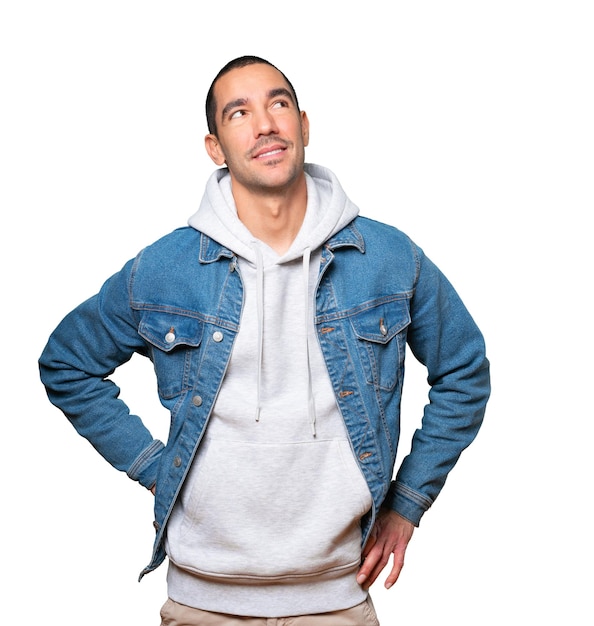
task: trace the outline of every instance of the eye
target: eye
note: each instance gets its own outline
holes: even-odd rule
[[[245,115],[245,111],[243,110],[235,110],[229,117],[229,119],[237,119]]]
[[[279,101],[275,101],[272,105],[272,108],[282,108],[290,106],[286,100],[277,100]]]

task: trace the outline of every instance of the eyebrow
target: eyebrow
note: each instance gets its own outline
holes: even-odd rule
[[[226,104],[222,110],[221,115],[221,119],[223,120],[229,112],[236,107],[243,106],[247,103],[247,99],[243,98],[239,98],[232,101]]]
[[[278,96],[284,96],[291,100],[294,104],[294,99],[291,93],[288,89],[284,87],[280,87],[272,90],[269,92],[268,96],[270,99],[274,98]]]
[[[248,101],[246,98],[238,98],[227,103],[223,108],[221,114],[221,120],[223,120],[230,111],[236,107],[245,106]],[[291,93],[286,87],[281,87],[270,90],[267,95],[269,99],[272,99],[279,96],[284,96],[288,98],[294,105],[295,103],[294,99]]]

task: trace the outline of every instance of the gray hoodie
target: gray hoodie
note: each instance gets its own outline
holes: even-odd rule
[[[235,252],[244,287],[244,308],[229,366],[203,440],[169,522],[166,545],[169,558],[168,593],[177,602],[205,610],[240,615],[279,617],[344,609],[363,601],[367,595],[355,581],[361,555],[360,519],[371,507],[371,496],[354,457],[334,395],[314,330],[314,297],[323,243],[357,216],[358,208],[348,199],[334,175],[324,167],[305,165],[308,198],[307,209],[301,229],[287,253],[281,256],[261,241],[256,240],[237,217],[228,170],[216,170],[209,180],[199,209],[188,224]]]

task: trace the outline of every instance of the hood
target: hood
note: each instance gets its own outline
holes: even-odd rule
[[[349,200],[336,177],[329,169],[313,164],[305,164],[304,168],[306,177],[307,191],[307,210],[301,229],[288,251],[283,255],[276,259],[276,263],[285,263],[302,257],[305,249],[314,251],[332,236],[353,220],[359,213],[358,207]],[[188,220],[189,225],[207,235],[239,256],[253,263],[257,263],[257,253],[254,247],[254,237],[238,218],[232,193],[230,173],[226,167],[215,171],[209,178],[199,209]]]

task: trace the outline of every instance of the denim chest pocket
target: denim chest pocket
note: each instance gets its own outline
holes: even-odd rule
[[[358,340],[357,344],[367,382],[385,390],[392,390],[401,376],[404,360],[406,344],[406,334],[405,330],[411,322],[408,297],[403,298],[370,306],[350,318],[351,324]]]
[[[163,398],[173,398],[192,386],[191,375],[197,371],[197,349],[201,344],[203,332],[203,323],[197,318],[170,312],[160,311],[148,311],[143,314],[138,330],[139,334],[148,342],[151,356],[156,374],[159,393]]]

